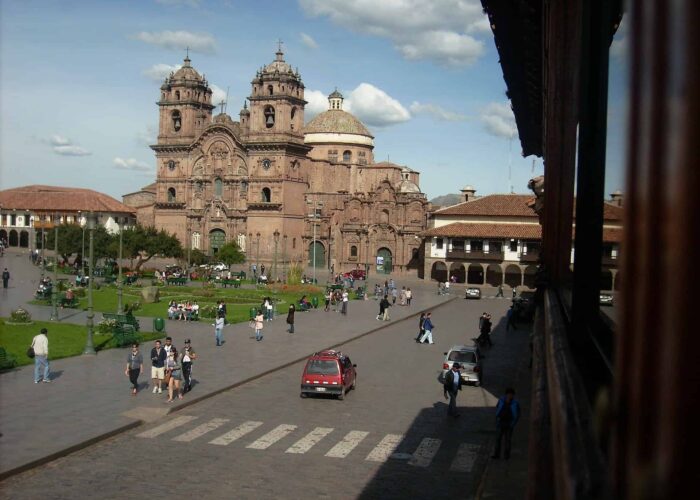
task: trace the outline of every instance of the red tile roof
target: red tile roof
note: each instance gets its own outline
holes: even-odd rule
[[[25,210],[39,212],[65,212],[78,213],[76,212],[124,213],[135,214],[134,210],[105,194],[87,189],[39,185],[31,185],[0,191],[0,207],[7,209]]]
[[[519,216],[536,218],[537,214],[528,206],[528,202],[535,198],[531,195],[513,194],[495,194],[481,197],[455,205],[438,210],[434,214],[435,216],[448,215],[471,216]]]
[[[541,239],[541,226],[538,224],[510,224],[488,223],[454,223],[427,230],[420,234],[424,237],[442,237],[465,238],[507,238],[530,239],[537,240]],[[608,242],[621,243],[623,235],[623,228],[603,228],[603,241]]]

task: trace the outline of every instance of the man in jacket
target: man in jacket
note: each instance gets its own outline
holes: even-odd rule
[[[490,339],[490,334],[492,327],[491,319],[491,315],[485,312],[484,312],[479,320],[479,326],[480,334],[477,340],[480,345],[483,342],[487,342],[490,348],[493,345]]]
[[[34,382],[38,383],[42,381],[46,383],[50,383],[50,372],[48,358],[49,348],[46,328],[42,328],[39,334],[33,338],[31,346],[34,350],[34,359],[35,363],[34,378]],[[42,377],[42,367],[43,369],[43,380]]]
[[[385,316],[385,312],[388,308],[390,305],[387,295],[383,295],[385,296],[380,300],[379,307],[379,314],[378,314],[376,319],[379,320],[383,320]]]
[[[520,416],[520,409],[518,401],[514,399],[515,392],[513,388],[506,388],[505,395],[500,398],[497,404],[496,412],[497,438],[493,459],[500,459],[501,441],[505,440],[504,449],[504,457],[507,461],[510,456],[512,432]]]
[[[162,389],[161,385],[165,374],[165,369],[164,367],[167,355],[165,349],[162,348],[160,340],[156,340],[154,348],[152,348],[150,356],[152,365],[151,376],[153,383],[153,393],[162,393]]]
[[[428,312],[423,323],[423,328],[424,332],[420,339],[420,343],[424,343],[427,340],[429,344],[434,344],[432,335],[432,331],[434,327],[432,323],[431,313]]]
[[[7,268],[4,268],[2,275],[3,288],[6,289],[8,288],[8,284],[10,279],[10,274]]]
[[[449,397],[448,416],[458,417],[461,415],[457,412],[456,405],[456,401],[458,393],[462,387],[462,381],[460,372],[461,364],[454,362],[450,371],[445,374],[444,383],[444,396],[446,400]]]

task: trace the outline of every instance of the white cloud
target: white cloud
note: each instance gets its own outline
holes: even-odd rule
[[[152,125],[147,125],[145,130],[136,133],[136,138],[137,142],[141,145],[149,146],[155,143],[157,139],[157,131],[156,126]]]
[[[484,42],[476,39],[475,35],[483,35],[490,32],[490,27],[479,0],[395,0],[379,2],[375,0],[299,0],[302,7],[307,14],[316,17],[327,17],[336,24],[359,32],[387,38],[392,41],[395,47],[405,58],[413,60],[428,59],[447,66],[466,66],[476,61],[484,53]]]
[[[144,172],[153,170],[150,165],[145,162],[139,161],[133,158],[124,159],[119,157],[115,157],[113,161],[114,167],[118,169],[135,171]]]
[[[64,136],[57,134],[53,134],[48,141],[42,138],[42,142],[47,142],[51,145],[53,153],[63,156],[85,156],[93,154],[88,150],[75,144],[74,144],[72,140]]]
[[[172,65],[161,63],[154,65],[147,69],[143,71],[143,75],[147,77],[152,80],[159,82],[163,80],[171,73],[176,71],[183,66],[180,64]]]
[[[217,107],[222,101],[227,102],[227,92],[214,84],[209,84],[212,91],[211,103]]]
[[[200,6],[202,0],[155,0],[156,3],[168,6],[187,6],[197,8]]]
[[[480,118],[485,127],[487,132],[498,137],[511,139],[517,136],[517,128],[511,106],[509,102],[492,102],[483,108]]]
[[[70,139],[67,138],[56,134],[51,137],[50,142],[53,146],[63,146],[70,145],[71,143]]]
[[[305,90],[304,95],[304,99],[308,102],[304,109],[305,117],[307,121],[324,111],[328,110],[329,105],[327,95],[320,91],[316,90]]]
[[[436,119],[444,121],[464,121],[468,119],[466,115],[447,110],[438,105],[418,102],[419,101],[414,101],[409,108],[411,113],[418,114],[426,114],[431,116]]]
[[[186,31],[166,31],[157,32],[141,32],[133,36],[132,38],[167,49],[176,49],[183,50],[187,48],[200,53],[213,53],[216,49],[216,42],[213,36],[207,33],[194,33]]]
[[[302,32],[300,35],[301,42],[307,47],[311,49],[315,49],[319,48],[317,43],[311,36],[307,34]]]
[[[397,100],[388,95],[387,93],[371,84],[363,82],[350,93],[344,103],[344,109],[352,113],[365,124],[373,126],[386,126],[408,121],[411,117],[409,111]]]

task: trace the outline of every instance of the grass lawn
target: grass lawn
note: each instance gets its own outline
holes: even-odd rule
[[[26,352],[31,343],[34,336],[38,334],[41,328],[45,327],[48,331],[50,360],[80,355],[85,347],[87,335],[87,328],[83,325],[36,321],[30,325],[7,325],[4,319],[0,319],[0,346],[4,347],[8,353],[14,355],[19,365],[33,364],[33,360],[26,356]],[[102,350],[114,347],[110,341],[113,336],[97,333],[95,329],[93,340],[96,351]],[[162,338],[165,333],[140,332],[141,342]]]

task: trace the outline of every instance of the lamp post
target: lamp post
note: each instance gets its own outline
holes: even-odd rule
[[[118,267],[117,290],[118,306],[117,310],[117,314],[123,314],[123,293],[122,270],[122,259],[123,237],[123,221],[121,216],[117,216],[117,222],[119,230],[119,246]]]
[[[82,232],[82,240],[81,263],[81,276],[84,277],[85,275],[85,229],[86,223],[83,223],[83,219],[81,215],[80,217],[80,221]]]
[[[276,281],[278,277],[277,268],[277,253],[280,234],[278,230],[276,229],[273,234],[274,242],[274,251],[273,272],[274,278],[272,278]]]
[[[54,214],[54,252],[55,254],[53,270],[54,270],[54,277],[51,296],[52,300],[52,309],[50,319],[50,321],[58,320],[57,295],[58,282],[57,278],[58,258],[58,226],[59,216],[56,214]]]
[[[260,235],[259,231],[256,235],[256,267],[259,273],[260,273],[259,253],[260,253]]]
[[[287,268],[287,237],[286,233],[283,237],[283,261],[282,265],[283,269],[283,274],[285,278],[285,282],[286,282],[288,269]]]
[[[316,228],[317,222],[320,217],[320,211],[323,206],[323,203],[318,201],[308,201],[307,199],[307,204],[312,207],[312,213],[310,216],[313,226],[312,253],[312,269],[313,283],[316,284],[316,237]]]
[[[41,225],[41,240],[42,244],[41,253],[41,280],[43,281],[45,274],[45,250],[46,240],[45,229],[46,219],[44,218]]]
[[[88,270],[89,274],[88,279],[88,300],[87,329],[87,339],[83,354],[96,354],[93,343],[93,320],[94,316],[93,309],[93,299],[92,295],[93,277],[93,264],[94,240],[95,218],[93,212],[88,215],[87,223],[89,231],[89,261]]]

